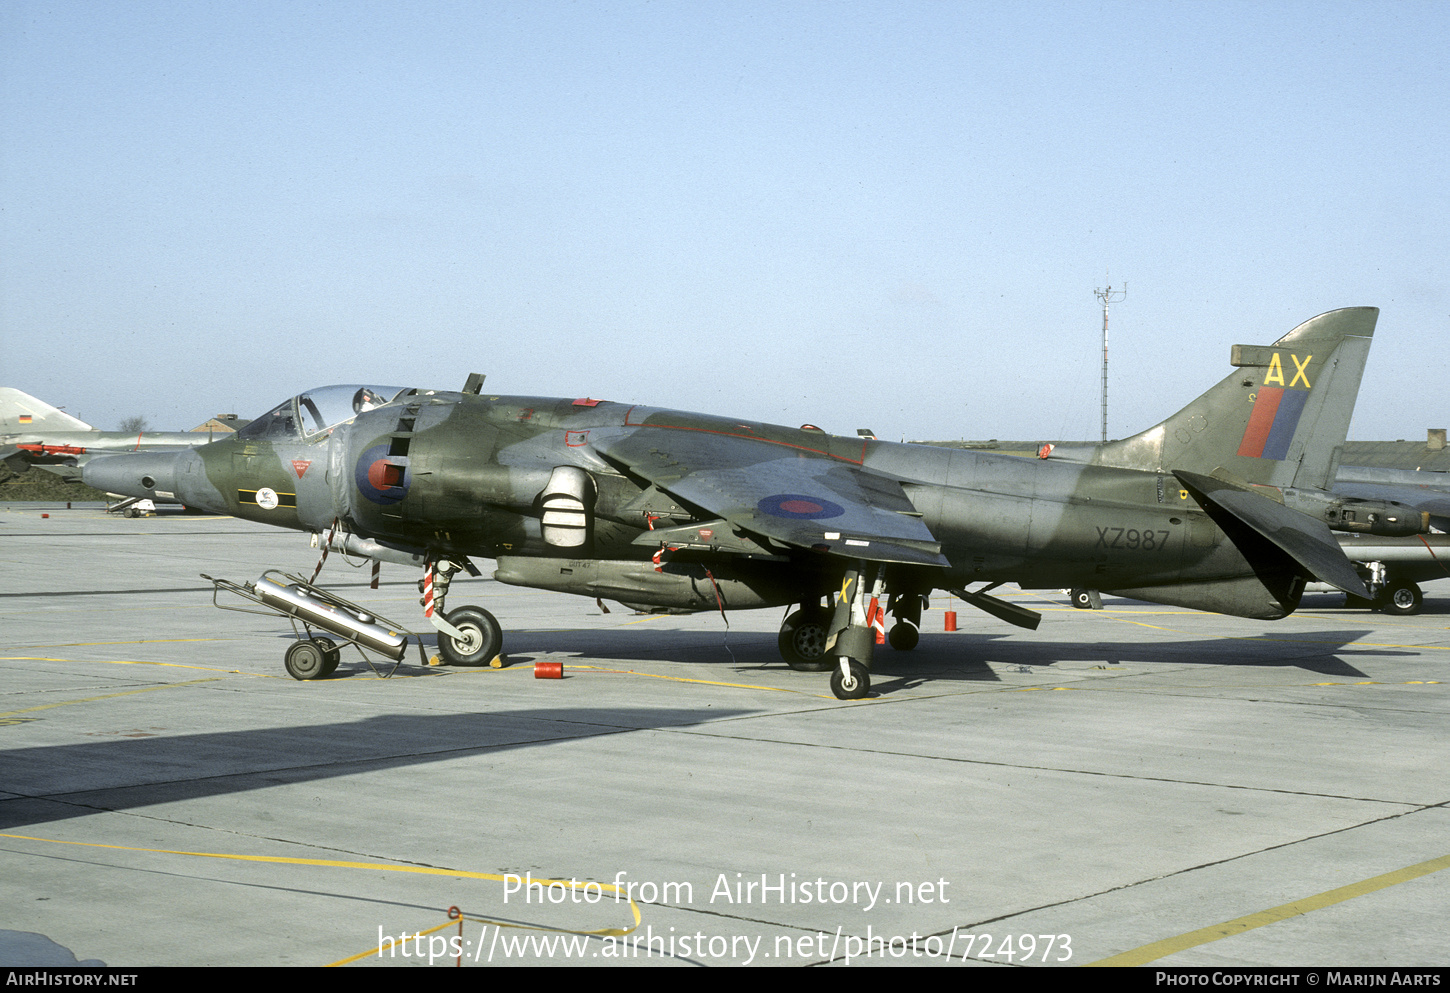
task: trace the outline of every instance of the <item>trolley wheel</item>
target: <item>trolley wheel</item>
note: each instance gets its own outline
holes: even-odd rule
[[[304,639],[294,642],[287,650],[284,657],[284,664],[289,675],[298,680],[308,680],[321,678],[326,675],[326,651],[313,639]]]
[[[341,650],[332,639],[324,637],[313,638],[322,648],[324,653],[324,666],[319,678],[324,678],[331,675],[336,669],[340,661]]]
[[[440,653],[446,662],[453,665],[472,666],[487,666],[502,650],[502,634],[500,626],[492,614],[482,608],[474,606],[464,606],[445,614],[445,619],[464,635],[460,640],[440,631],[438,642]]]

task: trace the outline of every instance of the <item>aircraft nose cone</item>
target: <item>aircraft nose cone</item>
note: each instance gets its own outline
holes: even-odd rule
[[[190,452],[137,452],[93,458],[82,467],[82,478],[86,485],[110,493],[152,499],[174,499],[177,488],[177,463],[179,458]]]

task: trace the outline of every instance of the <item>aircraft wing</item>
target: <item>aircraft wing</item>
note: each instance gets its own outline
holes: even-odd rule
[[[898,481],[855,464],[771,442],[714,433],[645,426],[612,436],[598,433],[589,440],[598,454],[657,485],[677,498],[715,514],[742,530],[794,547],[871,561],[947,567],[940,545],[922,521]]]

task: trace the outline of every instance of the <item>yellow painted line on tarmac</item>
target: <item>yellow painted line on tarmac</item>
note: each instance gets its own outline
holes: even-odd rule
[[[1179,629],[1119,618],[1126,623],[1188,637],[1202,637],[1206,639],[1248,641],[1252,642],[1282,644],[1316,644],[1339,645],[1345,648],[1383,648],[1434,651],[1450,651],[1450,646],[1417,644],[1373,643],[1358,641],[1344,641],[1328,639],[1313,639],[1267,636],[1201,635]]]
[[[0,838],[122,851],[261,863],[317,867],[357,869],[470,879],[506,883],[509,878],[504,875],[424,866],[286,857],[186,851],[135,847],[44,838],[0,832]],[[633,919],[630,927],[587,930],[573,930],[495,921],[481,921],[496,926],[606,937],[626,936],[638,928],[642,920],[641,910],[632,896],[613,884],[585,881],[530,878],[530,883],[536,883],[549,890],[556,885],[569,889],[587,889],[591,884],[601,892],[614,894],[616,903],[622,894],[628,901]],[[335,962],[331,966],[345,965],[377,953],[376,948]],[[452,920],[418,934],[429,934],[456,923]],[[476,922],[480,918],[467,918]]]
[[[141,639],[121,641],[46,644],[19,646],[15,647],[34,648],[83,647],[91,647],[138,644],[159,644],[230,641],[235,639],[204,638],[177,638],[173,639]]]
[[[1129,620],[1122,618],[1113,618],[1117,620],[1123,620],[1127,623],[1155,630],[1163,631],[1175,634],[1181,634],[1185,633],[1175,629],[1163,626],[1148,624],[1144,622]]]
[[[1338,682],[1327,682],[1313,683],[1307,685],[1318,687],[1345,686],[1369,686],[1373,685],[1390,686],[1425,685],[1440,685],[1441,681],[1435,680],[1411,680],[1400,682],[1390,682],[1370,680],[1350,683]]]
[[[560,660],[566,676],[570,671],[586,670],[595,672],[638,676],[644,678],[753,690],[790,693],[824,699],[836,699],[833,697],[792,688],[754,684],[745,684],[723,681],[665,675],[612,667],[570,662],[566,660]],[[518,673],[532,673],[535,664],[510,664],[497,668],[479,666],[451,670],[447,674],[458,676]],[[872,702],[868,699],[854,702]]]
[[[236,669],[224,669],[218,667],[170,663],[148,660],[86,659],[76,659],[40,656],[0,656],[0,661],[40,661],[85,664],[150,665],[233,674],[256,675],[266,675],[260,674],[246,673]]]
[[[744,684],[721,681],[663,675],[608,667],[583,664],[565,664],[565,669],[585,670],[621,674],[626,674],[662,680],[755,690],[764,690],[812,696],[820,696],[820,694],[809,693],[799,690],[788,688],[755,684]]]
[[[1238,934],[1330,906],[1450,867],[1450,854],[1434,859],[1243,917],[1143,946],[1085,965],[1118,967],[1143,965],[1171,954]]]
[[[222,677],[209,677],[177,683],[171,683],[139,689],[85,698],[54,702],[7,712],[0,712],[0,720],[19,715],[68,705],[84,703],[150,692],[174,687],[187,686],[218,680]]]

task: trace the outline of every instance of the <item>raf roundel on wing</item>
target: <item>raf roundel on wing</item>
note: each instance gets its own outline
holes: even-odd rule
[[[829,519],[843,515],[845,511],[842,506],[826,499],[797,494],[776,494],[758,501],[757,509],[766,514],[777,517],[790,519],[817,520]]]

